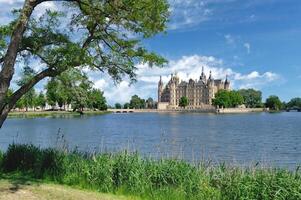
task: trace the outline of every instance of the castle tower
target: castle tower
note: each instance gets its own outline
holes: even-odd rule
[[[160,76],[160,79],[158,85],[158,102],[161,102],[161,99],[163,91],[163,87],[162,76]]]
[[[206,82],[206,76],[204,72],[204,67],[202,67],[202,72],[200,78],[200,80],[204,82],[205,84]]]
[[[230,83],[228,79],[228,75],[226,75],[226,81],[225,79],[224,89],[226,90],[230,90]]]
[[[170,90],[170,97],[169,101],[170,99],[170,104],[171,106],[175,106],[176,104],[176,75],[175,77],[172,73],[171,75],[171,78],[169,86]]]
[[[214,80],[212,74],[212,73],[210,70],[210,74],[209,76],[207,86],[208,84],[208,95],[207,104],[211,104],[210,105],[212,104],[212,99],[214,99],[215,91],[214,84]]]
[[[209,87],[213,87],[214,85],[214,81],[211,70],[210,73],[208,80],[208,85]]]

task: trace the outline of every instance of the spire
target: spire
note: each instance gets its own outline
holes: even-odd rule
[[[160,76],[159,85],[163,85],[162,78],[162,76]]]
[[[227,85],[228,81],[228,75],[227,73],[225,82]]]
[[[213,79],[212,78],[212,71],[210,70],[209,80]]]
[[[204,66],[202,66],[202,72],[200,78],[200,80],[204,82],[205,84],[206,80],[206,76],[204,72]]]

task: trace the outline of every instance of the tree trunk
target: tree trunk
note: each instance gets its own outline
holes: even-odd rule
[[[36,5],[36,0],[26,0],[23,6],[20,16],[16,25],[15,25],[7,51],[3,59],[2,69],[0,73],[0,105],[4,103],[4,100],[15,70],[14,71],[14,67],[17,55],[18,50],[21,44],[22,38],[24,33],[26,29],[26,26],[34,8]]]

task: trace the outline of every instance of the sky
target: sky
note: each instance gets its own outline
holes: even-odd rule
[[[150,68],[146,65],[137,64],[138,83],[130,85],[127,78],[116,86],[105,73],[89,73],[91,79],[96,84],[93,86],[102,90],[111,106],[117,102],[124,103],[130,100],[131,95],[137,94],[143,98],[151,97],[157,100],[157,86],[160,74],[165,84],[170,78],[170,74],[177,73],[181,80],[196,79],[200,76],[203,66],[207,75],[211,70],[214,78],[224,78],[229,75],[232,89],[253,88],[261,90],[264,98],[273,95],[278,95],[283,101],[287,101],[294,97],[301,97],[301,12],[301,0],[169,0],[171,15],[166,33],[160,34],[143,42],[148,49],[165,57],[170,62],[163,68]],[[24,0],[0,0],[0,24],[8,23],[12,17],[9,11],[14,8],[20,8]],[[46,2],[37,7],[34,14],[39,15],[47,9],[58,9],[59,7],[56,2]],[[38,84],[38,90],[43,90],[43,84]],[[18,77],[18,69],[15,77]]]

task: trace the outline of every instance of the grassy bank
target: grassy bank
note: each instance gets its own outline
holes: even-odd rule
[[[52,149],[40,149],[33,146],[23,145],[11,145],[6,152],[0,156],[1,164],[1,170],[4,175],[14,173],[25,174],[35,179],[62,184],[89,190],[107,193],[122,194],[128,196],[134,196],[144,199],[219,199],[233,200],[234,199],[281,199],[292,200],[301,199],[301,178],[299,169],[293,172],[279,169],[243,168],[228,167],[224,165],[214,167],[205,164],[193,165],[187,163],[183,161],[171,160],[155,160],[142,158],[137,154],[132,154],[125,152],[117,154],[108,154],[90,155],[73,152],[66,153]]]
[[[33,112],[35,111],[31,111],[27,112],[10,112],[8,116],[8,117],[13,118],[26,118],[45,117],[58,117],[71,116],[71,117],[75,116],[79,116],[82,115],[78,112],[64,111],[39,111]],[[111,113],[112,112],[106,111],[86,111],[82,114],[87,115],[99,115]]]

